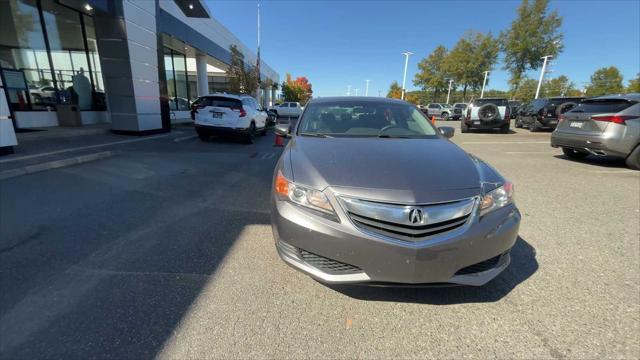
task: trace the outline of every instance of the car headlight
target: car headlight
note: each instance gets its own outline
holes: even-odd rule
[[[336,217],[336,214],[326,195],[321,191],[303,186],[287,180],[282,174],[280,170],[278,170],[275,183],[275,190],[280,199],[288,200],[294,203],[331,216]]]
[[[505,182],[503,185],[493,190],[485,195],[482,199],[480,206],[480,216],[495,210],[503,207],[514,202],[514,185],[510,182]]]

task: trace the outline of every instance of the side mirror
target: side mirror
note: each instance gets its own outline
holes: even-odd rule
[[[274,129],[276,135],[288,138],[290,137],[290,133],[289,124],[277,124]]]
[[[438,129],[442,135],[443,135],[447,138],[449,138],[453,137],[455,132],[455,128],[451,127],[438,127]]]

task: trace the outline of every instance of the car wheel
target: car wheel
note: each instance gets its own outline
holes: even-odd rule
[[[208,141],[209,139],[209,135],[203,132],[199,131],[197,131],[198,136],[201,141]]]
[[[501,126],[500,131],[500,133],[504,134],[508,134],[510,129],[510,125],[508,124],[504,124],[506,125]]]
[[[446,113],[442,113],[441,116],[441,120],[443,121],[447,121],[449,117],[449,114],[445,112]]]
[[[539,132],[541,130],[541,126],[539,125],[538,121],[534,120],[532,124],[529,125],[529,128],[530,132]]]
[[[518,119],[516,119],[515,123],[515,127],[518,128],[523,128],[522,122]]]
[[[461,133],[467,133],[469,130],[469,128],[467,124],[463,121],[461,121]]]
[[[626,165],[630,168],[636,170],[640,170],[640,145],[637,145],[636,147],[626,159]]]
[[[582,159],[588,156],[590,154],[587,152],[569,148],[562,148],[563,153],[568,157],[572,159]]]
[[[246,133],[245,141],[247,144],[251,144],[255,143],[255,139],[256,131],[255,123],[251,123],[247,135]]]

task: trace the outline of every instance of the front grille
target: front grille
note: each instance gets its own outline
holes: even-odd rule
[[[359,226],[368,230],[382,233],[389,236],[397,237],[399,236],[414,239],[424,238],[443,233],[453,230],[465,224],[470,214],[449,220],[421,226],[412,226],[383,221],[349,213],[354,223]]]
[[[461,269],[454,274],[456,275],[464,275],[477,273],[485,271],[492,269],[496,267],[502,255],[499,255],[484,261],[471,265]]]
[[[355,226],[363,230],[405,241],[415,242],[452,231],[462,227],[469,222],[476,204],[476,198],[471,198],[445,203],[418,205],[410,205],[386,203],[342,197],[341,202],[346,212]]]
[[[361,269],[355,266],[327,258],[321,256],[304,250],[302,249],[298,249],[299,256],[303,260],[308,264],[324,272],[335,275],[346,274],[360,273],[363,271]]]

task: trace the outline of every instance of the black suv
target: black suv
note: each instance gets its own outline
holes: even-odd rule
[[[572,109],[585,99],[583,97],[556,97],[552,98],[534,99],[526,105],[521,107],[518,113],[515,124],[517,128],[527,127],[531,132],[535,132],[545,128],[552,130],[556,128],[559,116]]]

